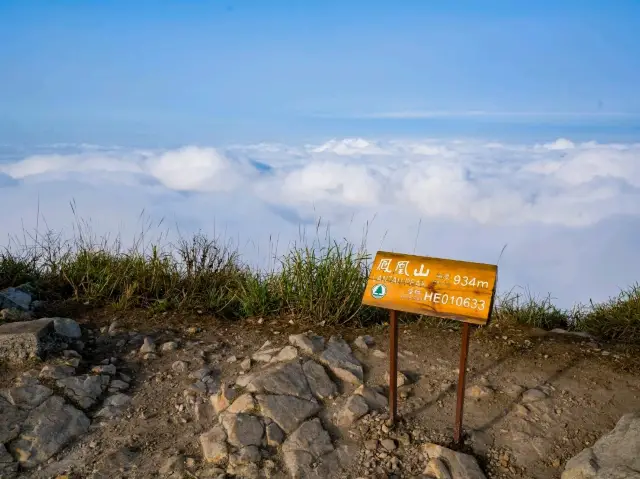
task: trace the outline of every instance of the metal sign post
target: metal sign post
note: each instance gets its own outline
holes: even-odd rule
[[[460,355],[459,375],[458,377],[457,394],[456,409],[454,433],[454,442],[459,445],[462,443],[462,422],[464,405],[466,373],[466,368],[469,345],[470,329],[470,325],[467,323],[463,323],[462,334],[462,341]]]
[[[390,361],[389,392],[389,402],[390,420],[392,424],[395,424],[397,417],[397,373],[398,341],[398,337],[397,314],[396,310],[390,310]]]

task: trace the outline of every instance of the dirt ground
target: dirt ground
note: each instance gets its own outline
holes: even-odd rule
[[[468,361],[467,388],[472,388],[475,396],[466,398],[464,411],[465,451],[473,453],[490,478],[558,479],[567,460],[613,428],[623,414],[640,409],[640,348],[605,344],[586,339],[549,333],[529,328],[495,323],[472,332]],[[372,335],[377,343],[373,348],[388,354],[388,327],[383,325],[367,329],[335,328],[297,324],[290,319],[225,321],[199,315],[168,314],[149,317],[144,311],[132,312],[88,311],[73,310],[69,316],[96,332],[95,342],[89,342],[83,355],[89,366],[111,357],[117,358],[118,370],[132,376],[132,404],[123,418],[93,424],[88,434],[55,456],[47,465],[20,477],[50,478],[73,469],[72,477],[112,478],[157,477],[158,470],[170,455],[181,454],[201,464],[198,436],[206,428],[194,421],[183,402],[183,391],[194,380],[170,370],[176,360],[187,360],[193,368],[209,364],[217,369],[222,380],[238,377],[241,359],[253,353],[268,339],[276,346],[287,345],[288,335],[310,330],[327,338],[335,333],[350,341],[363,334]],[[407,463],[417,460],[420,444],[429,441],[452,446],[455,400],[461,336],[457,322],[444,327],[420,323],[399,325],[399,368],[412,380],[400,389],[398,431],[409,435]],[[130,343],[122,344],[137,333],[153,336],[157,343],[178,339],[182,347],[145,362]],[[363,445],[373,432],[364,422],[348,432],[329,431],[363,448],[353,468],[344,475],[349,478],[368,477]],[[365,383],[383,385],[389,359],[379,354],[356,352],[356,356],[365,364]],[[523,402],[521,393],[535,387],[546,393],[545,399],[529,403]],[[3,388],[21,371],[5,369],[0,371]],[[120,333],[111,337],[99,331],[117,321]],[[408,469],[401,477],[412,477]]]

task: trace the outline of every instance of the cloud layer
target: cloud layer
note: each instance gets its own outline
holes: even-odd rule
[[[135,233],[142,209],[154,219],[164,218],[184,232],[202,229],[236,238],[250,261],[264,260],[277,244],[280,248],[299,237],[301,224],[311,230],[318,219],[330,224],[332,236],[360,242],[366,226],[369,251],[381,248],[475,261],[495,262],[502,247],[508,245],[500,264],[500,287],[526,286],[539,293],[551,292],[564,305],[575,301],[602,300],[636,279],[640,266],[640,254],[631,237],[640,233],[640,144],[575,143],[565,138],[546,144],[507,144],[472,141],[406,140],[379,141],[359,138],[335,139],[319,145],[256,144],[218,148],[189,146],[173,150],[149,150],[87,145],[53,145],[28,152],[4,153],[0,159],[0,198],[6,206],[2,221],[9,235],[36,226],[38,204],[50,228],[68,228],[71,223],[69,201],[75,199],[81,216],[92,219],[97,233]]]

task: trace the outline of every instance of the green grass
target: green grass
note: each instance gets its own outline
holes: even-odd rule
[[[249,317],[291,316],[311,324],[357,325],[380,324],[388,319],[388,311],[360,305],[371,264],[371,256],[361,247],[320,237],[316,229],[316,240],[292,245],[284,254],[274,256],[273,267],[267,270],[257,270],[246,265],[232,244],[219,237],[209,238],[201,234],[172,243],[159,239],[148,242],[143,234],[131,248],[123,248],[119,239],[95,238],[86,223],[79,222],[72,237],[68,241],[55,233],[24,235],[22,239],[12,238],[0,255],[0,288],[27,284],[38,298],[48,300],[72,300],[119,309],[146,308],[153,312],[176,311],[200,311],[231,319]],[[640,344],[640,285],[635,285],[609,301],[565,310],[556,307],[550,297],[538,298],[525,291],[519,295],[511,292],[496,299],[493,318],[501,322],[514,322],[545,329],[562,328],[585,331],[604,339]],[[453,322],[429,319],[435,325],[452,327]],[[402,320],[416,319],[414,315],[402,314]]]

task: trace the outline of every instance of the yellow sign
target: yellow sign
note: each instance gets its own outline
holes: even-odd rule
[[[408,255],[379,251],[374,260],[362,302],[367,305],[396,310],[463,321],[479,325],[485,325],[489,319],[496,287],[497,269],[496,265]]]

